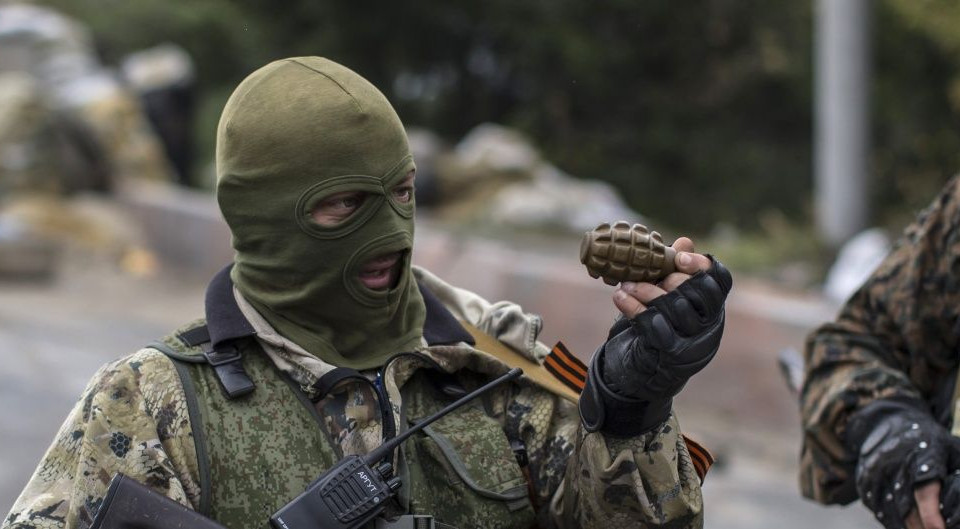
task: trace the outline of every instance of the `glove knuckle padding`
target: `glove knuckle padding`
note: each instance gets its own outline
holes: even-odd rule
[[[726,296],[732,288],[732,277],[728,269],[719,261],[708,255],[712,262],[711,267],[706,272],[717,284],[720,290],[721,302]]]
[[[680,333],[687,336],[699,333],[710,326],[722,313],[725,299],[732,283],[729,279],[729,272],[715,259],[710,269],[698,272],[674,290],[652,301],[649,306],[663,314]],[[642,317],[644,312],[637,317]]]
[[[641,327],[642,344],[647,346],[652,351],[665,351],[671,349],[674,345],[676,341],[676,335],[674,330],[664,315],[659,312],[655,309],[649,309],[646,314],[650,317],[645,319],[650,323]]]
[[[708,318],[717,311],[722,304],[722,299],[719,304],[715,298],[719,292],[719,287],[709,276],[702,272],[700,272],[679,286],[676,290],[679,294],[679,300],[682,300],[692,306],[692,312],[701,318]]]
[[[686,336],[690,336],[700,332],[703,326],[701,320],[703,319],[695,307],[695,294],[689,297],[684,297],[682,292],[675,292],[661,297],[668,298],[674,293],[681,294],[671,299],[667,299],[662,303],[655,305],[658,311],[662,313],[662,317],[667,318],[673,328],[679,335]]]
[[[711,360],[719,348],[724,322],[724,317],[722,312],[712,326],[699,335],[690,340],[688,346],[680,349],[674,354],[668,357],[667,361],[673,366],[673,370],[678,373],[686,373],[688,377],[701,370]]]

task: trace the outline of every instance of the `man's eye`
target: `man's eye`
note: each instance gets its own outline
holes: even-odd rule
[[[365,195],[361,193],[351,193],[338,196],[330,197],[319,204],[313,210],[312,215],[315,221],[321,225],[330,226],[337,224],[344,220],[354,213],[364,203]]]
[[[352,209],[360,206],[361,200],[357,197],[345,197],[338,200],[336,205],[344,209]]]
[[[413,196],[413,188],[407,187],[396,189],[392,192],[395,200],[401,203],[406,203],[410,202]]]
[[[359,207],[362,204],[364,196],[357,194],[350,194],[342,196],[333,197],[321,203],[319,209],[331,212],[339,212],[350,211]]]

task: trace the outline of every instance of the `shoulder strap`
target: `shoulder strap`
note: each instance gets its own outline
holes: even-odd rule
[[[200,489],[200,497],[197,511],[204,515],[209,515],[211,510],[211,499],[210,466],[207,445],[196,387],[187,364],[201,363],[194,356],[186,355],[173,349],[170,345],[161,341],[155,341],[148,346],[168,355],[175,367],[183,387],[198,463],[198,478]]]
[[[492,355],[511,367],[520,367],[527,378],[544,389],[560,397],[577,404],[585,382],[587,366],[570,352],[561,341],[557,343],[541,365],[523,356],[486,333],[466,322],[460,322],[476,341],[476,348]],[[683,438],[698,476],[702,482],[715,460],[714,456],[698,442],[684,434]]]

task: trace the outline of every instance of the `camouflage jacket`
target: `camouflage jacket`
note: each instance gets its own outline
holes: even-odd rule
[[[857,454],[845,444],[846,423],[851,414],[875,399],[897,397],[919,399],[929,405],[929,410],[940,423],[949,428],[952,417],[960,332],[960,194],[960,181],[955,178],[905,232],[892,251],[864,285],[848,300],[835,322],[825,324],[808,337],[805,354],[805,378],[800,397],[804,433],[800,475],[801,488],[806,497],[825,503],[849,503],[857,498],[853,475]]]
[[[3,523],[2,528],[87,527],[96,512],[112,475],[121,471],[184,505],[198,509],[201,493],[198,458],[183,387],[170,359],[155,349],[147,347],[130,356],[108,364],[95,375]],[[533,384],[522,383],[499,392],[489,413],[507,429],[522,433],[529,459],[530,478],[540,527],[703,527],[700,482],[674,416],[654,431],[632,439],[614,439],[582,430],[575,406]],[[531,359],[541,360],[548,349],[535,339],[540,328],[539,318],[522,313],[517,305],[505,302],[491,304],[472,293],[449,286],[424,270],[415,270],[419,283],[454,317],[473,324]],[[358,390],[342,399],[322,399],[316,404],[343,453],[365,452],[381,441],[381,425],[366,404],[370,397]],[[274,332],[237,295],[237,303],[257,332],[257,340],[276,365],[307,391],[326,370],[332,369]],[[464,343],[433,346],[426,344],[419,352],[448,372],[501,373],[507,368],[499,360]],[[395,412],[399,412],[398,399],[400,387],[412,374],[399,368],[384,378]]]

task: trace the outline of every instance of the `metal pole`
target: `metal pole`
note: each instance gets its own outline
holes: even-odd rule
[[[837,247],[866,226],[868,213],[866,191],[869,149],[869,93],[870,47],[869,36],[870,0],[817,0],[815,44],[816,105],[815,128],[815,210],[818,232],[827,243]]]

